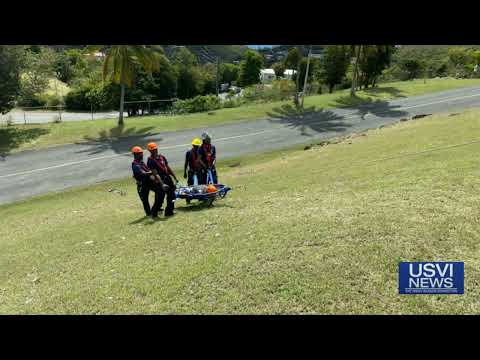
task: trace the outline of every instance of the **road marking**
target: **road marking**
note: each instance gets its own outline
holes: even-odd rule
[[[129,155],[131,152],[124,152],[126,153],[119,154],[109,155],[86,159],[48,167],[30,170],[12,174],[4,175],[0,176],[0,179],[23,175],[31,174],[37,172],[70,166],[77,165],[83,163],[104,159],[119,157]],[[431,105],[445,102],[463,99],[480,96],[480,93],[476,94],[453,98],[448,98],[429,103],[419,104],[411,106],[405,107],[401,107],[397,110],[403,109],[401,110]],[[214,141],[218,142],[245,137],[257,136],[256,135],[282,130],[280,129],[272,129],[270,130],[265,130],[254,133],[252,133],[241,135],[219,138]],[[162,150],[172,149],[191,145],[188,143],[167,147],[161,147]],[[342,118],[345,119],[357,117],[362,117],[359,115],[355,115],[351,116]],[[381,113],[388,113],[389,110],[386,111]]]
[[[41,168],[5,175],[0,176],[0,179],[30,174],[37,172],[60,168],[84,163],[92,161],[119,157],[123,156],[130,155],[130,152],[126,152],[120,154],[108,155],[81,160],[62,164]],[[216,142],[220,142],[237,138],[248,137],[270,132],[277,131],[277,129],[272,130],[265,130],[254,133],[247,134],[227,137],[221,138],[216,139]],[[192,144],[188,143],[186,144],[175,145],[173,146],[161,147],[162,150],[172,149],[182,147],[189,146]]]

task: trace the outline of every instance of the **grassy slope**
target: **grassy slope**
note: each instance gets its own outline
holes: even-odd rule
[[[283,103],[270,103],[218,110],[212,114],[204,113],[170,117],[150,117],[126,119],[126,125],[121,132],[115,125],[117,121],[113,119],[77,122],[67,122],[60,124],[34,125],[30,126],[18,126],[10,129],[0,128],[0,143],[15,151],[31,148],[39,148],[56,144],[75,142],[90,139],[114,137],[125,135],[140,135],[149,132],[160,132],[191,128],[203,127],[243,120],[263,118],[280,106]],[[376,89],[358,92],[358,99],[350,99],[348,90],[308,97],[305,101],[305,106],[314,106],[322,108],[332,108],[351,105],[370,100],[386,100],[402,96],[413,96],[433,92],[468,86],[480,85],[480,79],[454,80],[441,79],[439,80],[429,80],[424,85],[423,80],[382,84],[380,88]]]
[[[131,179],[47,196],[0,208],[0,313],[362,313],[403,314],[478,313],[480,294],[479,176],[478,161],[479,143],[411,156],[413,152],[476,140],[480,125],[480,111],[473,111],[454,117],[436,116],[372,131],[339,144],[316,147],[308,151],[286,151],[243,159],[238,167],[220,170],[222,181],[234,186],[235,190],[224,203],[209,209],[187,208],[183,202],[177,203],[177,217],[156,222],[142,218],[141,208]],[[465,296],[398,296],[398,261],[410,261],[465,261]],[[107,191],[111,186],[128,192],[124,197]]]

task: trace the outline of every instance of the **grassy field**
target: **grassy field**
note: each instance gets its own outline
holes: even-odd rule
[[[480,310],[480,196],[480,171],[478,166],[480,111],[472,111],[456,116],[434,116],[368,132],[334,144],[313,147],[309,150],[289,150],[224,162],[219,172],[221,180],[235,188],[224,202],[209,209],[178,202],[176,217],[154,221],[144,217],[131,179],[45,196],[0,208],[0,313],[133,314],[143,313],[260,314],[477,314]],[[465,261],[465,296],[398,295],[398,265],[399,261]],[[125,197],[109,191],[110,187],[126,191]],[[447,147],[473,141],[478,142],[463,146]]]
[[[204,127],[243,120],[252,120],[267,117],[274,109],[279,107],[283,103],[260,104],[220,110],[209,113],[203,113],[180,116],[159,116],[127,118],[125,127],[120,129],[116,125],[116,120],[112,119],[76,122],[66,122],[59,124],[31,125],[0,128],[0,144],[3,144],[3,153],[35,148],[36,149],[53,145],[69,143],[100,138],[104,139],[158,132],[170,131],[182,129]],[[359,91],[357,98],[351,98],[348,90],[339,91],[332,94],[325,94],[307,97],[305,101],[305,106],[314,106],[318,108],[333,108],[357,105],[363,102],[375,100],[387,100],[402,97],[419,95],[428,93],[469,86],[480,85],[480,79],[430,79],[425,83],[421,80],[383,84],[378,88]]]

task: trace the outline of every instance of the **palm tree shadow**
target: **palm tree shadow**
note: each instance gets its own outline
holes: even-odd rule
[[[308,133],[309,130],[319,133],[322,132],[342,132],[352,125],[342,121],[343,116],[338,115],[331,111],[323,109],[318,109],[314,106],[308,107],[303,109],[294,107],[290,104],[284,104],[284,105],[274,108],[273,111],[268,113],[269,121],[277,123],[286,124],[288,127],[300,130],[301,135],[306,136],[314,136]]]
[[[373,100],[370,98],[363,98],[356,96],[347,95],[338,98],[330,105],[340,108],[354,111],[358,115],[364,120],[366,115],[369,113],[377,117],[398,117],[407,116],[408,113],[399,109],[402,105],[392,105],[387,101],[379,99]]]
[[[142,144],[148,142],[150,138],[158,134],[159,133],[151,131],[156,127],[151,126],[138,129],[134,127],[130,127],[126,128],[123,126],[117,126],[107,130],[100,131],[96,137],[84,136],[84,141],[76,144],[86,145],[86,144],[91,146],[87,149],[78,151],[78,153],[88,153],[89,155],[93,155],[104,152],[106,150],[112,150],[116,153],[124,153],[129,151],[131,147],[137,144]],[[155,141],[160,141],[163,139],[156,139]]]

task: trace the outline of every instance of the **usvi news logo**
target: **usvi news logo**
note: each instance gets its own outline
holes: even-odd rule
[[[399,294],[464,294],[464,262],[401,262],[399,265]]]

